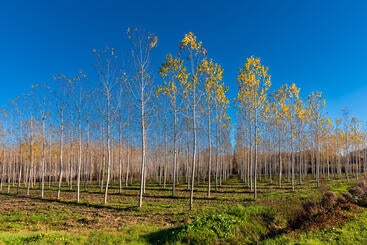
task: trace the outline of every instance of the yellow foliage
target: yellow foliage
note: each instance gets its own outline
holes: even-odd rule
[[[239,83],[239,89],[238,98],[242,104],[246,104],[250,108],[263,108],[265,104],[267,98],[266,94],[271,85],[271,78],[268,72],[268,68],[262,65],[260,58],[256,58],[252,56],[248,58],[247,57],[245,65],[239,70],[239,74],[237,80]]]
[[[191,32],[190,32],[186,34],[185,35],[181,42],[179,46],[179,49],[182,50],[186,47],[190,48],[188,49],[196,50],[196,51],[205,55],[206,55],[206,50],[203,48],[202,43],[203,42],[197,42],[197,39],[195,35]]]
[[[158,37],[156,36],[155,36],[151,38],[150,48],[153,48],[157,45],[158,41]]]

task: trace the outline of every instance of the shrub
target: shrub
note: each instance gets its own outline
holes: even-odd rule
[[[351,188],[347,191],[351,194],[353,195],[351,196],[357,197],[362,195],[366,193],[365,192],[362,188],[358,186],[355,186]]]
[[[349,192],[345,192],[347,193],[343,193],[342,196],[347,202],[354,202],[354,199],[351,193]]]
[[[365,180],[363,180],[363,181],[358,183],[357,186],[361,188],[365,194],[366,192],[367,194],[367,184]]]
[[[308,229],[324,227],[334,219],[339,216],[341,217],[341,211],[339,207],[340,203],[344,202],[345,198],[338,199],[335,193],[327,190],[321,198],[319,202],[307,201],[303,203],[300,211],[296,213],[294,217],[290,219],[288,223],[290,228],[294,230],[297,229]]]
[[[319,203],[314,202],[310,201],[306,201],[306,202],[302,204],[302,211],[308,216],[312,216],[317,215],[320,211],[320,207]]]
[[[321,206],[326,209],[328,209],[332,208],[336,205],[337,201],[337,197],[335,193],[330,191],[327,191],[323,196],[321,200]]]
[[[347,203],[347,201],[345,197],[344,196],[340,196],[337,198],[337,202],[339,205],[343,205]]]

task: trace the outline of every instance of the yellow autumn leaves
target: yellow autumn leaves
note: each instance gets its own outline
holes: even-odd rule
[[[205,94],[206,101],[210,104],[212,100],[218,105],[220,104],[229,105],[229,100],[226,95],[228,88],[224,86],[223,79],[223,74],[224,70],[221,65],[217,64],[214,60],[206,58],[206,51],[203,47],[202,42],[198,42],[196,36],[191,32],[190,32],[184,36],[179,46],[180,51],[187,49],[189,52],[202,55],[197,66],[191,72],[188,72],[184,62],[180,57],[175,58],[170,54],[165,57],[165,59],[160,68],[160,74],[164,81],[164,85],[159,87],[157,90],[157,94],[162,93],[170,98],[171,102],[175,102],[177,98],[178,93],[182,93],[186,97],[195,86]]]
[[[239,74],[237,80],[239,83],[239,89],[238,98],[241,103],[245,104],[254,110],[265,107],[265,103],[267,96],[267,92],[271,85],[271,77],[268,73],[268,68],[262,65],[260,59],[252,56],[248,58],[247,57],[245,65],[239,70]]]
[[[179,46],[179,49],[182,50],[186,48],[190,49],[188,50],[193,50],[204,55],[206,55],[207,51],[203,48],[202,43],[203,42],[197,42],[197,39],[195,35],[191,32],[190,32],[186,34],[185,35],[181,42]]]
[[[288,121],[295,117],[300,118],[298,119],[303,119],[307,113],[299,97],[300,88],[297,88],[297,87],[294,83],[290,85],[286,84],[281,87],[278,91],[276,91],[274,96],[275,98],[275,103],[277,103],[280,108],[281,109],[277,110],[278,117],[282,117],[284,119],[288,120]]]
[[[314,92],[310,94],[305,102],[300,98],[300,89],[294,82],[290,85],[286,84],[282,86],[277,90],[271,94],[268,92],[271,85],[271,77],[269,74],[269,70],[266,66],[262,65],[260,58],[251,56],[247,58],[245,64],[239,69],[239,73],[237,79],[239,86],[239,91],[237,97],[238,102],[251,116],[252,120],[257,120],[266,121],[272,125],[274,125],[278,128],[289,128],[291,137],[296,138],[296,128],[304,124],[308,123],[319,131],[332,125],[330,120],[322,115],[325,104],[325,100],[322,98],[322,94],[318,92]]]
[[[212,60],[203,59],[198,67],[199,74],[204,75],[205,78],[204,91],[205,89],[206,99],[209,104],[213,99],[217,105],[221,104],[221,103],[226,105],[229,104],[229,101],[225,94],[228,90],[221,81],[222,81],[223,77],[223,72],[224,72],[223,68]]]
[[[165,59],[160,68],[160,72],[159,72],[161,76],[164,80],[164,85],[158,87],[157,94],[163,93],[163,94],[168,96],[173,104],[175,104],[179,86],[185,86],[187,83],[189,75],[186,71],[183,60],[179,58],[175,58],[170,54],[165,57]]]

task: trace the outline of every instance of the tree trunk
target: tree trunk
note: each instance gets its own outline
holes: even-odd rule
[[[59,178],[58,187],[57,200],[60,200],[61,188],[62,181],[63,167],[63,136],[64,132],[63,117],[63,110],[61,113],[60,136],[60,142],[59,165]]]
[[[212,162],[211,155],[212,155],[211,152],[212,151],[211,146],[211,116],[210,105],[208,105],[208,146],[209,150],[208,163],[208,188],[207,193],[208,197],[210,197],[211,181],[211,160]]]
[[[141,156],[142,157],[141,162],[140,184],[139,203],[139,207],[143,206],[142,205],[145,181],[145,175],[146,155],[146,128],[145,119],[146,121],[145,114],[145,109],[144,86],[144,82],[143,71],[141,74],[141,92],[140,96],[141,104],[141,132],[142,136],[141,141],[142,145]]]
[[[174,147],[173,151],[174,157],[173,176],[172,189],[172,196],[175,196],[176,192],[176,182],[177,176],[176,178],[177,170],[177,109],[175,104],[174,107],[174,126],[173,139]]]
[[[110,88],[107,88],[108,91],[106,91],[107,95],[107,136],[106,134],[107,140],[107,171],[105,192],[104,199],[104,203],[106,204],[107,202],[108,190],[110,178],[111,164],[111,147],[110,130],[111,124],[110,105],[110,92],[108,89]]]
[[[44,191],[45,173],[45,118],[43,115],[42,120],[42,157],[41,172],[42,176],[41,185],[41,198],[45,197],[44,196]]]
[[[81,174],[82,156],[82,137],[81,120],[81,112],[79,107],[78,116],[78,132],[79,144],[78,159],[77,176],[77,200],[78,204],[80,200],[80,186]]]

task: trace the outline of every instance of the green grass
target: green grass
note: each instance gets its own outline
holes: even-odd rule
[[[84,240],[84,237],[74,235],[58,233],[49,233],[29,232],[27,233],[19,233],[15,234],[11,233],[1,233],[0,236],[0,241],[1,241],[6,244],[78,244]]]
[[[103,231],[97,230],[99,231],[92,231],[87,234],[78,234],[48,233],[32,233],[16,234],[4,233],[0,234],[0,240],[6,244],[108,244],[146,244],[146,239],[140,239],[140,237],[130,233],[120,232]]]
[[[189,192],[186,184],[177,185],[177,196],[172,197],[170,185],[164,190],[157,184],[153,183],[147,184],[142,208],[137,208],[138,189],[136,184],[123,189],[121,195],[115,185],[111,187],[107,205],[103,204],[103,194],[96,185],[88,185],[88,191],[82,191],[80,204],[75,202],[75,190],[70,191],[68,186],[64,185],[60,201],[56,201],[56,186],[46,189],[44,201],[40,199],[38,186],[31,190],[30,198],[25,196],[25,187],[21,188],[19,195],[15,195],[17,189],[12,186],[10,194],[0,193],[0,244],[161,244],[252,244],[262,241],[266,244],[277,244],[285,242],[295,243],[299,241],[303,243],[316,242],[325,243],[329,233],[336,237],[340,232],[339,239],[343,239],[342,234],[353,234],[359,224],[366,229],[366,222],[358,217],[353,221],[346,224],[352,227],[334,227],[336,230],[327,230],[314,233],[281,234],[283,230],[288,225],[286,221],[298,211],[302,202],[306,200],[319,200],[323,189],[331,190],[339,194],[349,189],[355,182],[347,184],[342,180],[323,181],[321,188],[316,188],[313,179],[306,179],[303,185],[297,185],[295,193],[291,191],[290,183],[284,180],[282,188],[278,188],[275,182],[271,184],[259,181],[258,186],[258,200],[253,199],[253,195],[248,188],[236,178],[232,178],[216,191],[213,185],[210,199],[206,194],[206,184],[202,182],[200,186],[195,188],[194,198],[194,209],[190,211],[188,207]],[[355,235],[357,241],[362,239],[367,234],[361,228]],[[367,211],[363,217],[367,220]]]
[[[349,183],[338,181],[339,182],[334,182],[333,185],[330,186],[330,190],[336,193],[337,194],[341,194],[347,192],[349,188],[353,187],[352,186],[356,184],[356,182],[354,181],[350,183]]]
[[[241,205],[228,206],[221,214],[217,212],[201,216],[198,216],[186,224],[179,227],[164,230],[151,234],[147,235],[148,241],[152,243],[163,244],[169,243],[170,244],[240,244],[252,244],[266,237],[273,236],[276,227],[284,225],[284,220],[280,220],[274,209],[267,207],[257,205],[245,207]]]

